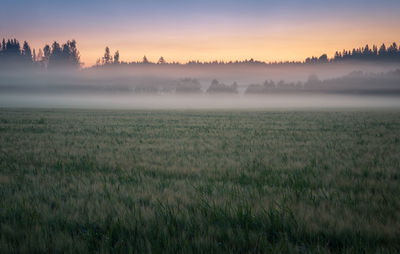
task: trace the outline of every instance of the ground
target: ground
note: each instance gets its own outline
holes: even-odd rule
[[[400,252],[400,111],[393,110],[287,111],[164,111],[0,109],[0,253],[64,252],[69,253],[102,252],[209,253],[218,252],[263,253],[267,252],[358,253],[372,252],[389,253]]]

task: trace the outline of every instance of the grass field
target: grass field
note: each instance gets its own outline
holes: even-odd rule
[[[0,109],[0,253],[33,253],[44,252],[83,253],[87,252],[142,253],[213,253],[217,252],[238,253],[292,252],[317,253],[389,253],[400,252],[400,111],[327,111],[323,112],[201,111],[118,111]]]

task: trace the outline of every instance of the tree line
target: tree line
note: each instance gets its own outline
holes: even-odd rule
[[[55,41],[54,41],[52,45],[46,45],[36,53],[35,49],[32,50],[28,42],[24,41],[22,45],[17,39],[3,39],[0,43],[0,67],[3,69],[26,68],[41,69],[79,69],[81,65],[80,58],[80,54],[77,48],[77,44],[75,40],[68,41],[62,45]]]
[[[378,48],[375,44],[371,48],[368,44],[364,47],[356,48],[349,50],[344,49],[342,52],[336,51],[333,58],[328,58],[327,54],[323,54],[319,57],[314,57],[316,56],[306,58],[305,61],[266,62],[262,61],[258,61],[253,59],[240,61],[212,61],[208,62],[192,61],[187,62],[186,65],[214,65],[237,64],[308,64],[325,63],[346,61],[350,60],[355,61],[377,61],[400,62],[400,47],[394,41],[388,48],[384,43]],[[178,62],[167,62],[164,57],[161,56],[157,62],[150,62],[146,56],[143,57],[142,61],[132,62],[120,62],[120,54],[118,50],[115,53],[113,58],[108,47],[107,46],[103,57],[98,59],[96,63],[96,67],[120,64],[130,65],[128,64],[181,64]]]
[[[81,67],[80,56],[77,46],[76,40],[70,40],[65,43],[61,44],[55,41],[50,45],[46,45],[37,52],[31,48],[29,44],[26,40],[22,44],[16,39],[3,39],[0,43],[0,69],[15,68],[59,69],[78,69]],[[218,65],[241,64],[263,65],[274,64],[314,64],[338,62],[349,61],[363,61],[400,62],[400,47],[394,42],[389,47],[383,44],[378,48],[375,44],[371,47],[368,45],[350,50],[337,51],[333,58],[328,58],[327,54],[323,54],[319,57],[310,57],[302,61],[270,62],[258,61],[253,59],[240,61],[212,61],[208,62],[194,61],[189,61],[184,65]],[[182,65],[178,62],[167,62],[165,58],[161,56],[157,62],[152,62],[145,55],[141,61],[133,62],[124,62],[120,60],[120,54],[118,50],[113,54],[107,46],[103,56],[97,60],[95,67],[101,67],[115,65],[155,64],[162,65]]]
[[[342,52],[336,51],[334,57],[329,59],[325,53],[319,57],[315,57],[307,58],[305,62],[308,63],[318,63],[337,62],[353,60],[354,61],[379,61],[396,62],[394,61],[400,62],[400,46],[399,48],[395,42],[388,47],[383,43],[379,48],[374,44],[371,48],[368,44],[364,47],[354,48],[351,50],[343,50]]]

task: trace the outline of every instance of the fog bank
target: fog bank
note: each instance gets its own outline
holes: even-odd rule
[[[264,96],[250,95],[245,96],[237,95],[173,95],[42,95],[0,94],[0,107],[27,108],[46,108],[103,109],[152,109],[163,110],[176,109],[180,110],[213,109],[261,109],[265,110],[274,109],[342,109],[349,108],[380,109],[387,108],[400,109],[400,97],[396,96],[374,96],[314,94],[290,95],[285,94],[281,95],[262,95]]]

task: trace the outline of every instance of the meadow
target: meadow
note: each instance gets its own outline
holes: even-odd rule
[[[400,110],[249,111],[182,111],[29,109],[4,109],[0,110],[0,253],[221,253],[400,253]]]

